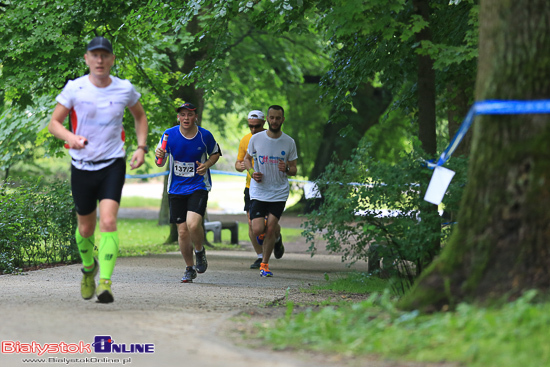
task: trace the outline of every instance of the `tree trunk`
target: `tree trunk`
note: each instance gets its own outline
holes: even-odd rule
[[[419,139],[426,154],[434,159],[437,152],[436,129],[436,113],[435,104],[436,96],[435,71],[433,67],[433,60],[428,56],[418,55],[418,88],[418,110],[419,132]],[[415,14],[420,15],[426,22],[430,22],[429,16],[430,14],[429,0],[413,0],[413,5]],[[416,41],[419,42],[432,40],[431,32],[428,26],[416,34]]]
[[[349,159],[353,149],[357,147],[359,141],[371,127],[378,123],[380,118],[391,102],[391,95],[382,88],[376,88],[369,84],[364,84],[357,90],[353,100],[353,104],[358,113],[350,112],[346,115],[346,120],[353,128],[354,133],[344,137],[337,133],[343,126],[339,124],[330,123],[325,125],[322,139],[310,177],[311,180],[315,180],[320,176],[335,154],[338,161]]]
[[[419,132],[418,136],[425,154],[431,158],[435,158],[437,151],[436,116],[436,83],[434,65],[433,60],[428,56],[418,55],[417,59],[418,65],[417,73],[418,103],[418,114]],[[415,14],[420,15],[429,25],[430,21],[430,11],[429,0],[413,0],[413,6]],[[437,206],[424,201],[420,208],[420,219],[429,217],[438,210]],[[435,237],[439,238],[430,243],[428,251],[429,257],[425,262],[430,263],[439,252],[441,247],[439,237]],[[419,43],[423,41],[432,41],[431,29],[426,27],[416,34],[416,41]],[[434,232],[441,231],[440,223],[434,223],[432,230]],[[422,184],[428,186],[428,178]]]
[[[464,75],[464,79],[456,81],[447,87],[449,97],[448,114],[447,112],[448,122],[448,130],[449,138],[452,139],[458,130],[469,110],[471,106],[470,98],[473,94],[472,86],[474,85],[474,80],[466,75]],[[464,137],[462,141],[454,152],[453,156],[468,156],[471,148],[471,140],[472,134],[470,130]]]
[[[310,180],[316,180],[324,171],[327,166],[331,161],[334,155],[338,161],[349,159],[354,148],[358,146],[359,141],[371,127],[378,123],[379,119],[391,102],[392,98],[390,94],[382,88],[376,88],[369,84],[365,84],[358,88],[353,99],[353,106],[357,109],[357,113],[351,111],[347,113],[346,120],[353,128],[353,133],[344,137],[337,133],[343,127],[341,124],[331,123],[325,124],[322,138],[310,177]],[[320,206],[322,199],[306,200],[304,194],[299,202],[305,205],[304,212],[308,213]]]
[[[468,184],[463,195],[457,228],[441,255],[421,277],[410,293],[400,301],[400,306],[405,309],[419,309],[423,311],[435,311],[447,306],[452,307],[462,301],[488,301],[506,296],[513,298],[530,288],[548,292],[550,285],[550,171],[550,152],[547,145],[550,140],[550,116],[546,114],[492,115],[478,118],[474,127]],[[546,0],[523,0],[511,2],[496,0],[481,1],[479,56],[476,90],[476,100],[533,100],[550,98],[550,9]]]

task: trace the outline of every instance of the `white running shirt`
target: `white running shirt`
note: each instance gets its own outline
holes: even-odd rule
[[[133,106],[138,102],[141,96],[129,81],[111,75],[111,84],[104,88],[98,88],[90,82],[88,74],[68,82],[61,93],[56,97],[56,101],[70,110],[72,132],[86,138],[88,142],[84,149],[70,149],[69,153],[73,159],[72,164],[79,169],[93,171],[101,169],[111,164],[114,159],[124,157],[125,153],[124,148],[125,134],[122,123],[125,108]],[[89,162],[106,161],[110,161],[94,164]]]
[[[270,138],[265,130],[252,136],[249,143],[247,151],[252,157],[256,156],[254,163],[254,170],[263,173],[262,181],[259,183],[251,179],[250,188],[250,198],[261,201],[270,202],[283,202],[287,200],[289,195],[289,189],[288,176],[283,172],[279,171],[278,166],[280,158],[287,163],[298,159],[295,141],[291,137],[284,133],[277,139]]]

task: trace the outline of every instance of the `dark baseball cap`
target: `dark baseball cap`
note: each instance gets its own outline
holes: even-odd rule
[[[185,102],[187,103],[184,103],[176,109],[176,112],[178,112],[182,109],[186,109],[191,111],[195,111],[196,109],[196,107],[191,103]]]
[[[87,51],[91,51],[101,49],[108,51],[109,53],[113,53],[112,45],[111,44],[109,40],[103,37],[96,37],[90,41],[87,47]]]

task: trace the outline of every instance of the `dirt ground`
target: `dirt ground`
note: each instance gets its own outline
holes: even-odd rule
[[[26,358],[43,358],[48,363],[71,365],[123,364],[131,366],[229,366],[250,367],[259,365],[280,366],[421,366],[414,364],[389,362],[370,357],[352,359],[341,356],[289,350],[275,351],[253,339],[243,339],[244,331],[254,328],[256,323],[279,317],[284,312],[283,308],[274,306],[286,296],[298,304],[342,295],[322,293],[317,295],[304,294],[300,289],[324,282],[324,273],[331,275],[354,270],[367,271],[364,264],[349,268],[342,263],[339,256],[319,254],[312,257],[299,245],[287,243],[284,258],[270,261],[274,278],[260,278],[258,270],[248,269],[255,257],[247,250],[225,251],[206,250],[210,268],[191,284],[179,283],[185,266],[179,253],[118,259],[113,280],[114,304],[104,304],[82,300],[79,293],[81,275],[79,264],[27,272],[19,275],[0,275],[0,297],[0,337],[3,347],[0,357],[0,366],[24,366],[45,364],[39,361],[24,363]],[[23,351],[34,343],[45,344],[92,344],[97,336],[109,336],[115,344],[121,345],[129,352],[134,345],[153,344],[154,353],[106,353],[86,352],[46,354],[39,356],[32,350],[28,353],[12,353],[20,345]]]

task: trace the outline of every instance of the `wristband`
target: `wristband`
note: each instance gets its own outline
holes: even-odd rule
[[[254,175],[252,174],[256,171],[252,168],[251,167],[248,171],[248,173],[250,176],[251,177]]]

